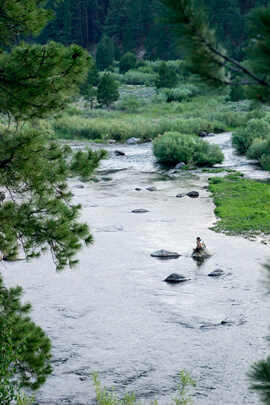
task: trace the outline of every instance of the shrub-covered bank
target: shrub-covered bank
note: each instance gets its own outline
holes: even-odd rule
[[[248,238],[258,236],[262,234],[266,235],[270,235],[270,213],[269,209],[270,203],[270,185],[253,180],[242,178],[240,173],[227,175],[225,178],[215,177],[209,179],[209,189],[211,192],[216,206],[215,213],[219,219],[212,229],[218,232],[223,232],[230,235],[241,235]]]

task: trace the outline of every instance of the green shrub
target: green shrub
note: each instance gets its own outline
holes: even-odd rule
[[[133,53],[129,52],[128,52],[122,56],[120,60],[119,66],[119,70],[120,74],[124,74],[125,73],[131,69],[134,69],[137,61],[136,57]]]
[[[147,67],[147,62],[145,60],[141,59],[137,61],[135,67],[136,70],[140,69],[138,68],[143,68]]]
[[[173,89],[166,89],[165,93],[167,97],[167,102],[177,101],[179,102],[188,100],[188,99],[197,95],[200,94],[200,90],[198,87],[191,84],[183,84]]]
[[[263,169],[268,170],[270,170],[270,135],[268,138],[264,140],[260,139],[255,139],[253,143],[250,147],[247,152],[247,158],[252,159],[257,159],[261,165]]]
[[[181,118],[174,120],[171,125],[171,128],[175,131],[182,133],[189,134],[193,133],[194,134],[198,134],[200,130],[201,131],[209,132],[213,130],[212,124],[208,121],[200,118],[194,118],[186,119]]]
[[[237,131],[233,133],[232,140],[232,144],[240,154],[245,154],[256,138],[264,139],[270,135],[270,126],[268,122],[263,119],[251,119],[248,123],[246,127]]]
[[[217,163],[222,163],[224,156],[220,148],[216,145],[212,145],[194,135],[182,134],[178,132],[167,132],[163,135],[158,137],[153,144],[153,154],[162,162],[170,164],[176,164],[180,162],[186,163],[186,165],[211,166]]]
[[[140,107],[142,107],[147,104],[146,103],[144,100],[140,99],[140,101],[137,97],[130,95],[128,96],[124,96],[121,101],[116,105],[116,109],[123,110],[121,111],[126,111],[130,113],[134,113],[138,112]]]
[[[162,88],[172,88],[176,86],[178,81],[177,75],[175,71],[167,66],[167,65],[164,61],[160,63],[158,70],[158,76],[155,82],[157,89]]]
[[[156,74],[146,73],[134,70],[130,70],[124,75],[123,80],[125,84],[138,85],[142,85],[147,83],[145,82],[151,83],[149,84],[153,85],[156,79]]]

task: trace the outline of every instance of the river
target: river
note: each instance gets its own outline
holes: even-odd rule
[[[110,176],[112,180],[102,180],[96,183],[84,184],[74,179],[70,184],[74,197],[74,203],[82,203],[82,220],[90,224],[95,240],[93,247],[83,249],[78,256],[80,261],[76,269],[56,273],[49,254],[29,262],[8,263],[2,270],[5,282],[9,285],[19,284],[25,289],[25,297],[33,306],[33,318],[49,335],[53,348],[53,373],[37,395],[36,403],[40,405],[83,405],[96,403],[91,373],[98,370],[101,383],[121,395],[127,391],[135,391],[138,400],[145,404],[155,398],[162,404],[168,403],[176,388],[178,371],[187,370],[198,383],[191,391],[195,405],[260,404],[258,397],[249,391],[246,374],[253,362],[268,355],[269,349],[266,338],[269,325],[269,303],[263,265],[269,259],[269,246],[257,241],[215,233],[209,229],[215,223],[214,206],[207,189],[209,173],[166,171],[155,163],[150,144],[138,145],[107,145],[110,155],[102,164],[96,178]],[[269,173],[260,171],[256,166],[233,153],[228,132],[208,139],[223,148],[226,159],[220,166],[240,170],[249,178],[269,178]],[[201,264],[189,257],[199,235],[214,255]],[[182,256],[176,260],[159,260],[149,255],[160,248],[176,252]],[[175,285],[165,283],[164,279],[172,273],[179,273],[190,278],[188,282]],[[192,191],[199,191],[199,198],[176,198],[176,194]],[[217,268],[223,269],[226,275],[216,278],[207,275]],[[150,212],[135,214],[130,211],[142,207]],[[115,156],[115,149],[123,150],[126,156]],[[83,144],[73,143],[74,149],[83,148]],[[147,191],[154,185],[157,191]]]

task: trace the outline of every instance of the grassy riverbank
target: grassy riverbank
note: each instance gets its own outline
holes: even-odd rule
[[[247,238],[252,239],[259,237],[263,241],[269,241],[270,229],[270,185],[253,180],[243,178],[238,174],[231,174],[223,178],[215,177],[209,179],[209,189],[211,192],[216,206],[215,211],[216,216],[220,218],[212,229],[218,232],[223,232],[229,235],[241,235]]]

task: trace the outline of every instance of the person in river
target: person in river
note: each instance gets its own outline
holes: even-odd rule
[[[193,249],[194,252],[199,252],[199,253],[203,251],[203,249],[201,239],[200,237],[197,237],[196,242],[197,240],[196,244],[196,248]]]

